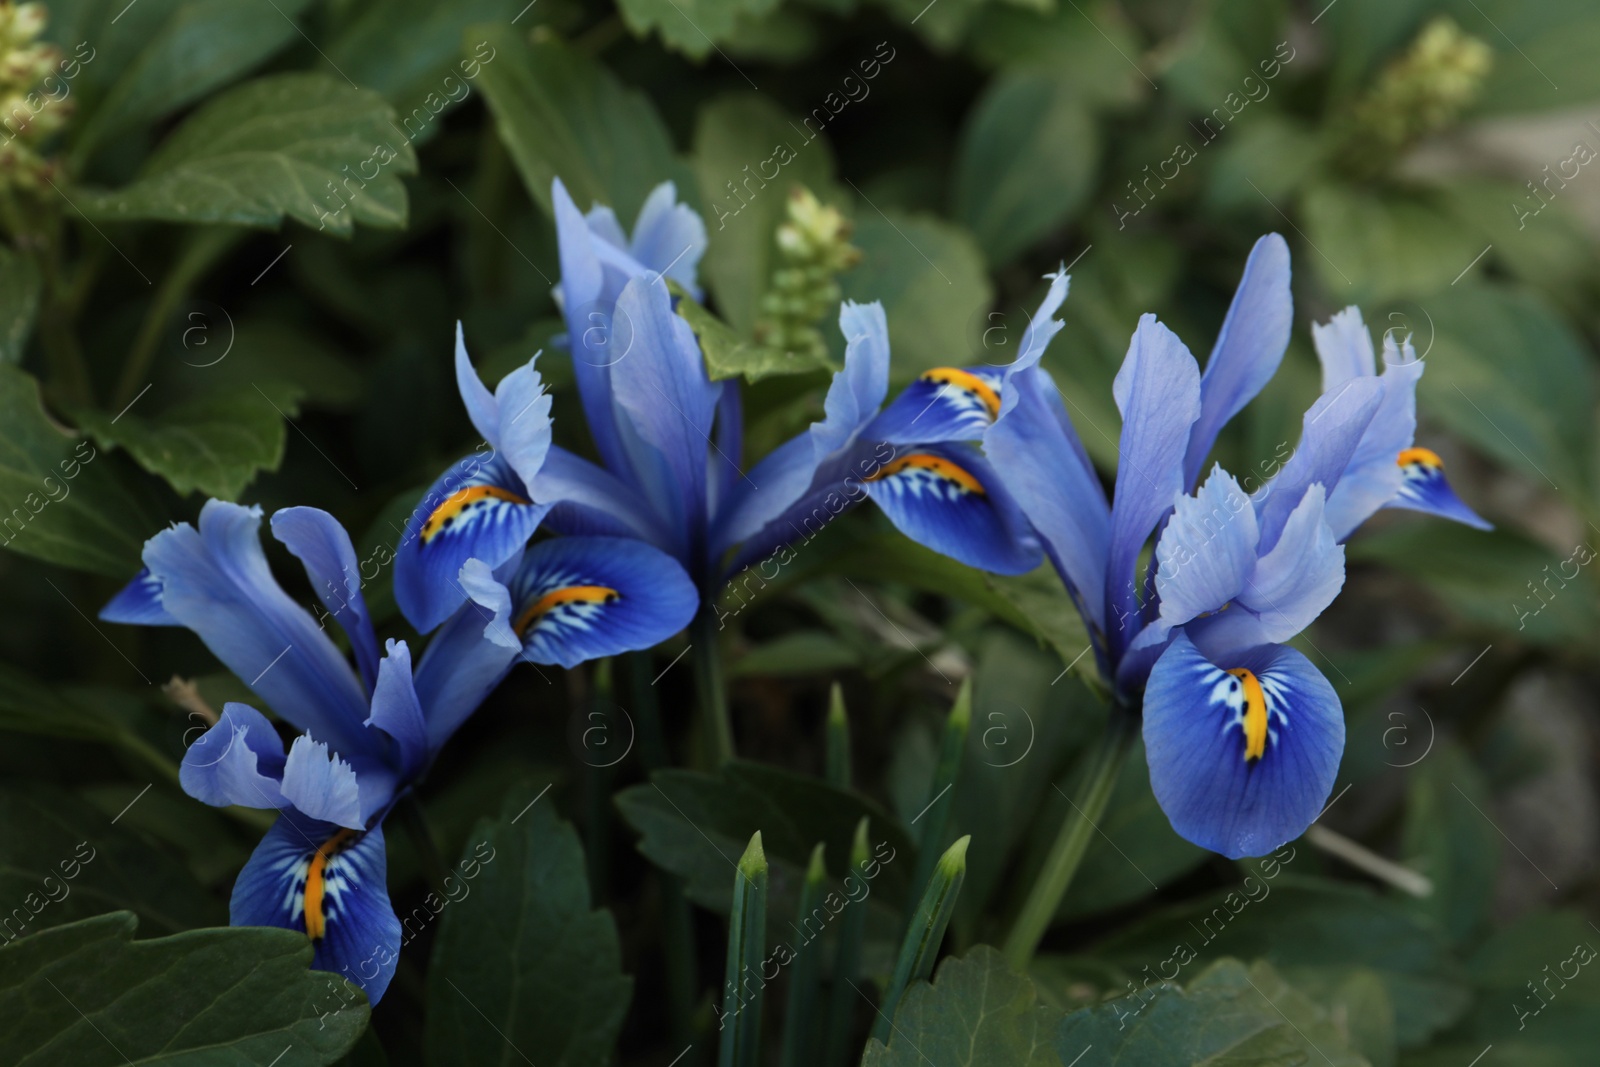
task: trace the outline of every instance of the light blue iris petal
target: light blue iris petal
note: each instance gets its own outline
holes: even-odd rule
[[[685,204],[677,203],[675,185],[669,181],[657,186],[643,204],[634,227],[630,250],[634,258],[647,269],[662,273],[682,285],[697,302],[703,298],[696,282],[697,266],[708,245],[706,229],[699,215]]]
[[[493,615],[470,600],[436,631],[415,670],[414,688],[425,719],[429,753],[436,753],[457,728],[476,710],[514,665],[521,647],[503,647],[484,637],[484,630]]]
[[[330,857],[324,865],[324,936],[315,943],[312,968],[337,974],[360,986],[374,1005],[381,999],[394,973],[401,946],[401,926],[390,903],[386,883],[386,849],[381,827],[376,827]],[[304,892],[312,858],[341,832],[339,827],[292,811],[283,813],[257,847],[234,884],[229,917],[233,926],[274,926],[305,933]]]
[[[393,739],[397,752],[396,766],[402,777],[411,777],[423,768],[428,758],[427,731],[425,716],[414,686],[411,656],[406,642],[390,639],[386,645],[386,655],[380,665],[372,700],[372,709],[367,725],[381,730]]]
[[[1181,496],[1156,546],[1157,574],[1155,582],[1160,598],[1160,620],[1170,625],[1183,624],[1207,612],[1216,612],[1241,592],[1257,564],[1256,551],[1259,535],[1253,506],[1238,482],[1218,465],[1194,496]]]
[[[1321,364],[1323,376],[1322,393],[1331,393],[1352,379],[1372,376],[1377,373],[1375,354],[1371,337],[1358,306],[1348,306],[1333,315],[1328,323],[1312,325],[1313,342]]]
[[[871,439],[903,444],[981,440],[995,416],[982,393],[963,387],[956,378],[942,378],[935,370],[909,384],[868,427],[864,433]],[[959,368],[989,387],[998,399],[1002,385],[1002,373],[993,367]]]
[[[166,612],[161,603],[161,583],[150,574],[148,567],[141,567],[136,576],[99,611],[99,618],[106,621],[134,625],[167,626],[183,626],[181,622]]]
[[[811,426],[809,431],[818,461],[848,446],[877,413],[887,395],[890,360],[890,346],[885,313],[881,302],[863,304],[845,300],[840,309],[839,328],[846,340],[845,366],[834,375],[824,402],[825,420]]]
[[[497,452],[500,448],[500,422],[499,407],[495,397],[486,387],[472,364],[465,345],[463,325],[458,321],[457,325],[454,367],[459,392],[470,419],[479,433]]]
[[[615,590],[615,598],[557,605],[528,622],[520,637],[525,657],[534,663],[571,667],[590,659],[650,648],[687,627],[700,602],[694,584],[675,560],[649,545],[627,539],[562,537],[533,545],[509,585],[511,611],[503,612],[497,596],[492,598],[496,618],[490,630],[510,615],[512,623],[549,593],[579,585]]]
[[[920,544],[973,567],[1001,574],[1021,574],[1032,570],[1044,562],[1040,547],[1028,520],[993,469],[976,449],[952,443],[905,452],[884,466],[884,474],[865,483],[866,491],[901,533]],[[978,491],[937,468],[913,464],[896,469],[896,463],[925,454],[947,461],[977,481]]]
[[[1302,654],[1283,646],[1264,646],[1217,664],[1205,658],[1180,630],[1152,670],[1145,693],[1143,727],[1152,790],[1176,832],[1191,842],[1231,858],[1262,855],[1299,836],[1320,813],[1331,792],[1344,742],[1343,712],[1333,688]],[[1245,761],[1245,736],[1237,720],[1243,686],[1224,670],[1242,667],[1256,674],[1266,698],[1272,735],[1260,760]]]
[[[1134,567],[1144,544],[1185,485],[1184,461],[1192,427],[1200,412],[1200,373],[1197,364],[1180,339],[1148,313],[1141,318],[1124,361],[1113,383],[1113,393],[1123,420],[1111,517],[1110,556],[1106,574],[1106,626],[1113,656],[1119,655],[1142,626]]]
[[[495,395],[499,414],[499,452],[525,485],[534,485],[552,442],[551,397],[544,388],[541,377],[531,361],[507,374],[497,386]]]
[[[491,486],[527,501],[529,489],[498,455],[488,458],[475,453],[456,463],[437,479],[408,517],[395,557],[394,588],[397,604],[409,622],[421,632],[432,631],[468,599],[456,580],[460,569],[468,558],[479,558],[496,567],[522,549],[552,505],[523,503],[492,496],[483,497],[457,511],[426,540],[422,529],[455,493],[475,487]]]
[[[283,591],[271,574],[259,540],[260,510],[212,499],[202,509],[198,530],[184,523],[157,534],[147,542],[143,557],[152,574],[162,583],[162,603],[167,612],[197,634],[215,656],[266,701],[279,717],[334,744],[341,752],[352,754],[367,751],[371,743],[363,727],[369,704],[358,676],[310,614]]]
[[[217,722],[191,743],[185,752],[179,771],[180,784],[186,793],[216,808],[236,805],[255,808],[281,808],[288,803],[279,788],[286,760],[282,742],[265,715],[243,703],[226,702]]]
[[[660,518],[640,495],[610,472],[559,446],[552,446],[533,487],[534,499],[554,505],[546,520],[551,529],[564,534],[598,534],[634,537],[661,545],[670,540],[661,527]]]
[[[297,810],[311,817],[354,829],[363,827],[362,799],[355,770],[322,742],[315,741],[308,735],[299,735],[290,747],[283,771],[282,794]]]
[[[1033,367],[1007,374],[1003,387],[1001,416],[983,437],[983,449],[1000,479],[1043,541],[1048,554],[1095,630],[1105,630],[1104,594],[1109,535],[1109,509],[1101,483],[1085,459],[1080,459],[1082,448],[1053,383],[1041,368]]]
[[[347,531],[328,512],[308,507],[293,507],[276,511],[269,522],[274,536],[303,563],[314,591],[321,603],[337,620],[348,636],[364,682],[369,691],[376,680],[378,652],[372,624],[362,593],[362,579],[355,551]]]
[[[1185,467],[1185,486],[1193,484],[1222,427],[1262,390],[1280,365],[1290,337],[1293,307],[1290,286],[1290,260],[1288,246],[1282,237],[1274,233],[1261,237],[1253,248],[1201,380],[1201,413],[1191,432]]]
[[[1328,498],[1327,521],[1341,542],[1400,491],[1402,475],[1396,461],[1400,452],[1411,445],[1415,430],[1415,390],[1425,366],[1417,357],[1409,339],[1397,344],[1392,335],[1384,335],[1384,368],[1379,381],[1383,390],[1379,405],[1338,483]],[[1365,346],[1370,361],[1370,341]]]
[[[1261,529],[1262,551],[1269,551],[1276,543],[1289,516],[1301,502],[1309,486],[1320,483],[1328,493],[1335,492],[1382,400],[1384,388],[1377,377],[1356,377],[1344,383],[1333,392],[1323,394],[1304,415],[1301,442],[1281,470],[1253,496]]]

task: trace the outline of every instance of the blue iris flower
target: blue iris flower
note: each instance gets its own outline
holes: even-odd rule
[[[1142,316],[1113,389],[1123,420],[1114,490],[1109,503],[1048,374],[1039,364],[1043,343],[1031,344],[1003,374],[999,416],[984,434],[984,449],[1044,542],[1046,552],[1088,624],[1101,673],[1120,705],[1140,707],[1152,789],[1175,829],[1187,839],[1232,858],[1263,854],[1300,834],[1318,816],[1332,788],[1345,740],[1342,709],[1332,686],[1301,653],[1283,644],[1308,626],[1332,601],[1344,583],[1344,539],[1380,506],[1411,507],[1482,525],[1448,490],[1432,460],[1413,474],[1414,387],[1422,368],[1407,344],[1386,343],[1386,372],[1377,376],[1372,344],[1353,309],[1315,332],[1325,374],[1325,392],[1306,414],[1300,447],[1253,496],[1218,465],[1197,489],[1198,476],[1222,426],[1260,391],[1283,360],[1292,321],[1288,248],[1278,235],[1257,241],[1203,374],[1183,342],[1151,315]],[[1154,560],[1141,579],[1138,559],[1154,534]],[[1038,328],[1044,342],[1060,325]]]
[[[187,627],[282,720],[300,731],[286,751],[274,724],[247,703],[227,703],[217,721],[186,750],[180,770],[182,788],[205,803],[280,810],[280,815],[234,883],[230,909],[232,925],[270,925],[305,932],[315,945],[314,967],[345,975],[376,1003],[391,980],[401,946],[401,928],[388,899],[383,820],[426,770],[442,746],[511,668],[520,652],[485,638],[485,615],[469,604],[444,623],[414,669],[407,643],[392,639],[380,650],[363,596],[357,557],[347,532],[327,512],[299,506],[274,513],[271,532],[302,564],[323,607],[342,627],[354,654],[353,668],[316,619],[281,588],[270,571],[260,540],[260,510],[211,499],[202,510],[197,527],[181,523],[148,540],[141,573],[100,614],[109,621]],[[600,559],[609,567],[597,576],[647,600],[658,614],[679,614],[692,589],[630,583],[634,572],[658,564],[657,553],[633,542],[584,546],[574,562],[573,541],[565,558],[533,565],[567,572]],[[641,648],[662,638],[659,631],[636,633]],[[585,638],[581,629],[568,641],[581,651]]]
[[[975,444],[998,409],[998,373],[992,367],[930,371],[885,410],[891,353],[883,307],[845,302],[838,321],[846,340],[845,367],[832,377],[822,419],[744,473],[741,464],[743,426],[738,382],[710,381],[695,333],[675,311],[670,281],[698,299],[697,266],[707,241],[703,223],[666,182],[648,197],[629,236],[606,206],[582,214],[558,178],[552,190],[562,275],[557,294],[563,310],[580,398],[599,464],[549,443],[549,404],[531,367],[514,372],[490,395],[458,344],[457,375],[464,402],[493,455],[468,457],[446,471],[409,527],[397,560],[396,591],[401,608],[419,629],[435,625],[469,597],[495,614],[490,637],[507,641],[519,582],[500,575],[502,564],[535,529],[635,539],[668,554],[709,604],[732,573],[808,537],[858,501],[871,497],[908,536],[973,565],[1007,574],[1031,570],[1043,559],[1030,526]]]

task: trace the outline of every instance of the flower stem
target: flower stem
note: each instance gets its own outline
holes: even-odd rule
[[[730,761],[734,756],[734,745],[716,623],[715,607],[701,610],[690,624],[689,632],[692,648],[697,692],[703,730],[711,746],[715,766]]]
[[[1137,724],[1133,714],[1113,707],[1108,724],[1091,759],[1081,800],[1073,805],[1005,943],[1003,953],[1014,970],[1024,973],[1046,930],[1056,914],[1109,801],[1122,766],[1132,746]]]

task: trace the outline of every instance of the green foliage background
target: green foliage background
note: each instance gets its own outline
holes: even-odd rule
[[[1593,569],[1552,583],[1581,546],[1600,547],[1600,444],[1596,437],[1600,176],[1561,166],[1600,141],[1600,10],[1578,0],[1249,0],[1195,4],[1148,0],[460,0],[58,0],[45,37],[78,60],[38,169],[0,173],[0,797],[0,1062],[26,1064],[711,1063],[732,860],[760,829],[771,868],[770,938],[781,937],[818,840],[837,876],[860,818],[904,857],[875,887],[863,931],[865,974],[888,977],[915,855],[971,833],[967,876],[935,981],[914,984],[866,1064],[1244,1064],[1586,1064],[1600,1044],[1600,979],[1591,967],[1553,987],[1546,976],[1599,937],[1595,698],[1600,605]],[[864,511],[836,524],[737,614],[727,645],[741,761],[714,774],[691,764],[687,668],[661,675],[664,735],[638,734],[630,693],[680,653],[682,640],[615,672],[516,673],[454,743],[421,791],[444,856],[496,856],[406,948],[391,993],[371,1014],[359,992],[307,967],[311,948],[290,932],[224,929],[228,887],[265,825],[255,813],[209,810],[177,789],[176,763],[201,724],[192,700],[216,707],[241,691],[189,634],[100,624],[94,613],[136,569],[143,539],[214,497],[331,509],[370,558],[435,474],[473,442],[447,358],[456,319],[490,381],[542,348],[561,441],[585,448],[551,287],[558,274],[548,198],[551,177],[629,221],[652,186],[667,178],[708,220],[707,305],[728,327],[712,365],[746,375],[749,458],[819,417],[828,367],[768,364],[751,342],[787,189],[801,184],[851,218],[862,261],[840,279],[846,298],[885,302],[899,383],[934,365],[1008,361],[1048,269],[1073,264],[1065,330],[1047,356],[1095,462],[1113,469],[1119,423],[1109,387],[1138,314],[1154,310],[1199,352],[1209,347],[1252,241],[1277,229],[1295,250],[1296,331],[1282,373],[1220,445],[1231,470],[1255,470],[1293,442],[1317,382],[1308,324],[1357,301],[1374,329],[1410,332],[1425,360],[1418,440],[1443,453],[1459,490],[1498,526],[1490,535],[1391,514],[1353,542],[1346,595],[1303,641],[1344,700],[1350,737],[1328,826],[1428,878],[1434,892],[1418,899],[1302,840],[1276,873],[1211,857],[1175,837],[1154,802],[1137,752],[1034,970],[1018,976],[991,950],[1073,797],[1078,765],[1105,714],[1065,667],[1087,643],[1053,578],[991,579],[904,543]],[[1494,53],[1471,101],[1400,144],[1375,141],[1385,75],[1439,14]],[[955,680],[975,679],[973,721],[945,836],[916,840]],[[849,786],[822,781],[827,683],[844,681],[855,758]],[[390,891],[402,916],[427,892],[412,841],[390,834]],[[383,636],[404,633],[381,565],[366,592]],[[1168,987],[1153,982],[1183,942],[1199,949]],[[856,1002],[851,1049],[862,1049],[873,1015]],[[767,998],[774,1059],[784,1011]],[[785,147],[778,179],[749,178]],[[1221,934],[1194,935],[1221,908]]]

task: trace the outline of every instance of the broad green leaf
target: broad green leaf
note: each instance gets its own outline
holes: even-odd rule
[[[1186,1067],[1203,1063],[1211,1067],[1294,1067],[1315,1062],[1337,1067],[1367,1067],[1367,1061],[1348,1047],[1324,1011],[1285,982],[1272,966],[1261,960],[1247,966],[1236,959],[1224,959],[1205,969],[1184,989],[1158,981],[1139,992],[1071,1013],[1061,1025],[1055,1047],[1065,1064],[1092,1047],[1103,1062],[1137,1064],[1141,1067]]]
[[[734,865],[754,832],[760,830],[771,871],[769,914],[772,923],[786,922],[794,912],[812,849],[823,841],[828,857],[847,857],[857,822],[868,817],[877,866],[868,894],[882,931],[891,928],[892,911],[903,903],[914,859],[914,846],[899,822],[873,802],[812,777],[763,765],[734,761],[717,775],[681,770],[656,771],[649,783],[623,790],[615,799],[624,819],[642,835],[638,848],[656,865],[684,879],[688,898],[716,912],[726,912],[730,904],[728,888]],[[830,889],[839,885],[844,863],[836,863]],[[774,924],[773,933],[791,941],[794,934]]]
[[[913,982],[898,1004],[887,1046],[876,1039],[869,1042],[861,1062],[862,1067],[911,1067],[932,1062],[942,1067],[1059,1067],[1050,1046],[1062,1012],[1039,1002],[1032,981],[1011,971],[1003,957],[991,947],[979,944],[964,957],[949,957],[940,964],[931,983]]]
[[[1008,4],[986,4],[974,21],[970,43],[974,56],[985,65],[1010,70],[1044,71],[1069,86],[1086,105],[1133,104],[1150,87],[1131,57],[1138,56],[1142,46],[1133,33],[1128,19],[1114,3],[1084,3],[1058,6],[1047,10]]]
[[[1468,992],[1456,981],[1457,970],[1436,927],[1419,919],[1403,904],[1354,887],[1286,874],[1305,844],[1285,847],[1236,889],[1223,891],[1162,910],[1120,930],[1095,946],[1095,954],[1135,975],[1148,965],[1164,975],[1168,960],[1188,955],[1205,962],[1222,957],[1263,958],[1281,969],[1303,966],[1367,967],[1380,974],[1395,1006],[1397,1035],[1402,1047],[1414,1047],[1458,1018],[1469,1002]]]
[[[682,292],[681,288],[672,282],[671,286],[677,298],[675,311],[690,324],[700,344],[708,376],[714,381],[742,376],[751,384],[766,378],[831,369],[826,357],[817,360],[762,345],[738,336],[730,327]]]
[[[286,420],[299,412],[298,406],[284,406],[295,395],[279,388],[277,401],[255,386],[235,386],[204,398],[183,402],[161,413],[143,416],[131,410],[114,420],[101,411],[78,411],[78,421],[102,448],[123,448],[143,468],[161,476],[180,493],[201,493],[234,502],[261,470],[277,470],[282,459]]]
[[[175,320],[172,330],[180,350],[165,361],[152,394],[194,400],[246,389],[254,395],[256,386],[287,413],[291,411],[281,400],[299,395],[302,406],[340,410],[351,407],[363,398],[364,384],[361,371],[322,334],[309,332],[275,318],[251,316],[235,322],[220,307],[199,305]]]
[[[743,93],[720,96],[702,107],[696,118],[693,166],[704,206],[709,245],[701,268],[722,317],[739,337],[753,337],[761,297],[771,284],[778,226],[785,219],[786,197],[799,185],[807,188],[825,203],[836,204],[840,197],[834,184],[833,154],[811,115],[793,119],[762,95]],[[826,335],[837,333],[834,323],[822,324]],[[831,117],[825,107],[818,108],[824,121]]]
[[[144,468],[163,477],[180,494],[198,491],[212,497],[235,501],[260,470],[275,470],[282,460],[287,432],[285,420],[298,412],[298,407],[285,407],[281,387],[277,401],[255,386],[234,387],[204,398],[187,401],[148,417],[129,411],[114,420],[103,412],[78,410],[79,423],[103,448],[124,448]]]
[[[132,184],[118,190],[80,190],[74,201],[90,218],[227,224],[272,228],[288,217],[313,228],[348,237],[357,223],[393,230],[406,226],[407,195],[399,176],[416,172],[416,158],[410,142],[398,134],[393,110],[379,95],[325,75],[292,73],[258,78],[217,97],[193,114],[155,152]]]
[[[1591,636],[1600,624],[1594,572],[1592,540],[1581,539],[1570,553],[1558,552],[1510,529],[1486,531],[1420,518],[1377,534],[1357,538],[1349,547],[1349,559],[1382,563],[1402,581],[1418,583],[1439,598],[1448,617],[1538,645],[1565,645],[1580,653],[1593,654]]]
[[[643,36],[656,29],[666,45],[697,59],[706,56],[718,42],[723,42],[732,36],[736,21],[741,15],[760,17],[776,9],[779,0],[621,0],[619,7],[625,22],[635,35]]]
[[[143,11],[118,10],[118,4],[101,4],[99,28],[85,39],[98,44],[109,30],[112,39],[104,46],[119,71],[73,144],[73,153],[83,163],[89,148],[106,138],[152,122],[206,97],[261,63],[300,36],[295,19],[308,5],[308,0],[284,0],[268,5],[240,4],[233,0],[190,0],[181,4],[156,0]],[[103,58],[97,53],[87,66],[95,75],[94,64]],[[126,48],[126,57],[116,54]]]
[[[1104,816],[1098,820],[1099,833],[1091,840],[1081,866],[1058,913],[1058,919],[1077,918],[1142,899],[1201,865],[1210,854],[1178,836],[1151,791],[1143,746],[1140,740],[1126,760]],[[1071,805],[1061,805],[1063,819],[1071,812]]]
[[[127,1064],[197,1067],[202,1064],[235,1064],[252,1067],[311,1067],[333,1063],[354,1044],[367,1024],[369,1008],[360,990],[332,974],[309,971],[313,947],[303,934],[277,928],[222,928],[191,931],[157,939],[132,941],[139,920],[129,912],[113,912],[27,937],[0,951],[0,1015],[9,1021],[0,1032],[0,1061],[20,1067],[120,1067]]]
[[[1022,72],[1000,76],[989,85],[966,120],[954,169],[953,217],[967,225],[992,264],[1003,265],[1060,227],[1080,209],[1089,192],[1101,152],[1095,125],[1073,86],[1043,72]]]
[[[544,20],[542,9],[523,0],[465,0],[447,5],[420,0],[381,0],[368,5],[325,46],[330,73],[339,73],[383,95],[399,110],[404,133],[416,144],[437,133],[439,114],[476,93],[475,81],[485,63],[493,63],[499,55],[483,36],[464,41],[469,26],[501,22],[526,30]]]
[[[1442,739],[1434,750],[1409,772],[1401,853],[1406,863],[1432,880],[1433,892],[1428,898],[1406,898],[1406,903],[1420,914],[1434,920],[1457,945],[1470,941],[1489,919],[1501,849],[1500,835],[1484,813],[1491,804],[1482,774],[1456,743]]]
[[[1047,563],[1029,574],[1012,576],[985,574],[985,584],[1024,621],[1024,628],[1052,648],[1065,664],[1085,678],[1094,678],[1097,668],[1094,656],[1087,654],[1091,643],[1085,624],[1051,564]]]
[[[141,499],[118,478],[111,459],[87,440],[63,430],[42,409],[37,383],[24,371],[0,364],[0,546],[47,561],[125,579],[137,571],[143,539],[161,525]]]
[[[69,793],[33,782],[26,790],[0,789],[0,824],[8,828],[0,843],[0,896],[11,908],[0,915],[0,935],[5,941],[115,909],[136,912],[149,933],[167,934],[227,921],[227,910],[173,859]]]
[[[32,258],[8,246],[0,246],[0,364],[17,364],[21,362],[32,331],[40,297],[41,281],[37,265]]]
[[[1590,60],[1600,46],[1600,14],[1586,0],[1545,0],[1534,5],[1515,0],[1447,0],[1442,6],[1452,13],[1463,30],[1483,40],[1495,50],[1494,64],[1478,98],[1478,111],[1505,114],[1572,109],[1600,98],[1600,72]]]
[[[1397,1041],[1395,1029],[1395,1008],[1380,974],[1365,968],[1349,968],[1290,968],[1283,974],[1296,989],[1324,1008],[1345,1042],[1355,1051],[1366,1057],[1373,1067],[1393,1067],[1397,1057]]]
[[[1383,194],[1332,183],[1314,187],[1303,196],[1304,232],[1311,247],[1299,262],[1309,260],[1324,289],[1340,304],[1371,303],[1400,298],[1420,298],[1443,289],[1484,250],[1477,234],[1459,224],[1433,194],[1390,191]]]
[[[1585,342],[1533,292],[1480,285],[1465,279],[1425,304],[1438,330],[1419,391],[1419,406],[1524,479],[1596,508],[1594,474],[1596,370]]]
[[[893,358],[892,375],[907,380],[932,367],[965,364],[980,350],[980,335],[988,324],[982,317],[994,298],[982,255],[969,231],[931,216],[878,212],[869,205],[856,213],[856,228],[852,241],[864,253],[860,264],[840,279],[844,298],[865,302],[881,300],[886,310]]]
[[[427,1045],[430,1062],[513,1063],[530,1056],[555,1067],[604,1063],[610,1058],[631,997],[632,980],[622,972],[621,948],[615,922],[609,912],[592,909],[582,846],[574,829],[557,818],[553,802],[519,789],[506,804],[499,819],[479,821],[458,870],[478,872],[469,882],[472,902],[445,903],[429,971]]]
[[[676,174],[671,138],[649,98],[621,83],[606,68],[557,39],[547,36],[529,44],[510,26],[474,26],[467,31],[466,41],[487,41],[496,58],[482,67],[476,84],[484,92],[500,136],[515,163],[531,199],[549,214],[552,180],[560,176],[581,211],[596,203],[611,206],[624,226],[628,226],[652,188]]]

